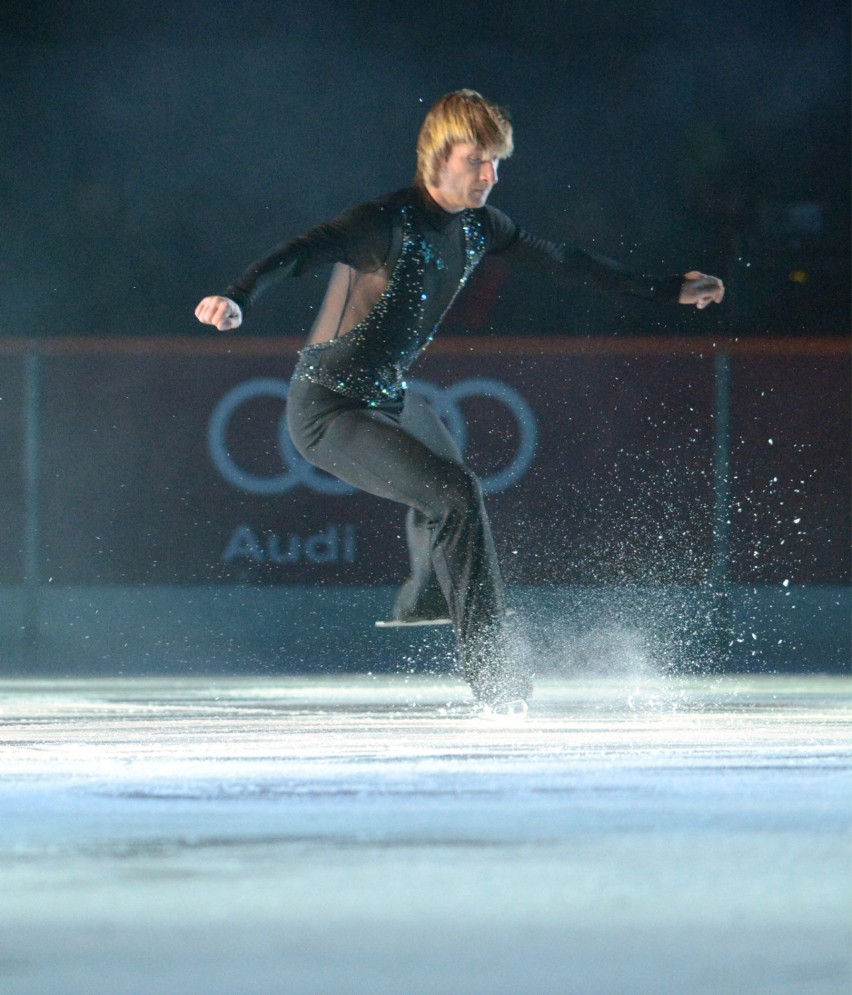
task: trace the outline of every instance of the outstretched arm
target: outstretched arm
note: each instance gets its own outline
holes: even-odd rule
[[[298,238],[278,246],[270,253],[250,266],[239,279],[225,288],[222,294],[205,297],[196,308],[195,314],[199,321],[215,326],[219,331],[238,328],[258,297],[274,282],[291,277],[296,277],[325,265],[344,261],[356,269],[375,270],[381,266],[388,253],[390,244],[390,214],[384,210],[379,202],[373,202],[343,212],[334,220],[317,226]]]
[[[541,239],[520,228],[503,213],[490,206],[486,209],[491,229],[489,251],[501,254],[508,263],[548,274],[559,283],[593,287],[606,293],[635,295],[659,301],[694,305],[701,309],[713,302],[721,302],[724,295],[724,286],[718,278],[693,271],[680,275],[663,276],[638,273],[605,256]]]
[[[719,278],[703,274],[695,270],[685,273],[679,297],[679,304],[695,305],[699,309],[703,309],[713,302],[720,303],[724,296],[725,291],[723,283]]]

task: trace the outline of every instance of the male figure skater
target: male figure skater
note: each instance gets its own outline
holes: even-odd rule
[[[288,426],[297,449],[308,461],[354,486],[408,506],[413,570],[397,612],[414,614],[434,575],[457,635],[461,668],[478,704],[492,713],[525,714],[532,678],[510,655],[504,631],[505,601],[503,584],[479,482],[464,464],[442,421],[422,399],[406,392],[405,375],[437,331],[442,318],[484,255],[499,254],[509,263],[537,270],[560,282],[704,307],[723,298],[722,281],[695,271],[662,279],[633,273],[611,260],[534,237],[486,202],[498,176],[499,163],[513,152],[512,126],[504,110],[470,89],[444,95],[428,112],[417,140],[417,173],[412,186],[354,208],[279,247],[251,267],[220,295],[205,297],[196,308],[196,318],[221,330],[236,329],[255,300],[275,280],[302,275],[326,263],[333,266],[325,298],[292,376],[287,405]]]

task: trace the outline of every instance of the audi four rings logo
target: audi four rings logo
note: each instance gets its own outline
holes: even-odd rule
[[[277,427],[277,444],[282,462],[282,472],[271,476],[260,476],[243,469],[229,449],[226,441],[229,422],[239,407],[255,398],[272,397],[287,401],[288,383],[279,378],[256,378],[239,384],[224,395],[213,410],[208,425],[208,448],[212,461],[223,478],[240,490],[257,495],[278,495],[302,485],[317,493],[339,496],[355,492],[355,488],[315,468],[298,453],[289,436],[283,404]],[[480,478],[484,493],[501,492],[517,482],[524,476],[534,457],[537,439],[537,425],[534,413],[525,398],[512,387],[501,381],[488,378],[472,378],[456,382],[451,387],[442,388],[426,381],[415,380],[409,383],[409,391],[422,395],[443,418],[463,454],[467,443],[467,427],[461,404],[466,400],[481,398],[501,403],[509,410],[518,427],[518,444],[512,459],[496,473]]]

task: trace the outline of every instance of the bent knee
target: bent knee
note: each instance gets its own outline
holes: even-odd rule
[[[477,476],[465,466],[453,464],[439,487],[438,498],[442,515],[451,512],[462,514],[469,513],[473,510],[477,511],[481,508],[483,500],[482,486]]]

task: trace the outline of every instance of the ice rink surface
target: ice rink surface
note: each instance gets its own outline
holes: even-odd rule
[[[584,678],[541,681],[527,722],[501,725],[467,716],[465,688],[451,679],[363,677],[0,680],[0,991],[5,995],[123,995],[163,993],[327,995],[634,995],[848,995],[852,987],[852,765],[850,681],[845,677]]]

